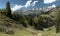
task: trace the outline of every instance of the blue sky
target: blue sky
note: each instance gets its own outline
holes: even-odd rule
[[[60,0],[0,0],[0,8],[5,8],[6,6],[7,1],[9,1],[11,6],[11,8],[13,11],[23,8],[38,8],[48,6],[60,6]],[[15,10],[15,8],[16,8],[16,9]]]

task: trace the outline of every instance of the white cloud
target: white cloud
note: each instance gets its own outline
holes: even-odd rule
[[[27,8],[31,6],[31,5],[34,6],[35,6],[35,4],[39,1],[36,1],[32,2],[32,0],[28,0],[24,6],[20,5],[16,5],[12,8],[10,9],[13,11],[19,10],[20,9],[24,7]]]
[[[25,6],[17,5],[16,5],[12,8],[10,9],[13,11],[15,11]]]
[[[34,1],[32,4],[32,6],[35,6],[38,1]]]
[[[20,9],[24,7],[26,8],[30,6],[32,1],[33,0],[28,0],[24,6],[20,5],[16,5],[12,8],[10,9],[13,11],[19,10]]]
[[[57,6],[54,4],[50,6],[47,7],[50,9],[55,8]]]
[[[58,0],[44,0],[44,3],[47,4],[52,3]]]
[[[26,2],[25,6],[26,8],[30,6],[32,1],[33,0],[30,0]]]
[[[55,4],[51,6],[55,8],[57,6]]]

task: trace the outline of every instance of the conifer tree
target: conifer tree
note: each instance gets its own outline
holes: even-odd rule
[[[6,15],[10,17],[11,17],[11,13],[10,2],[7,2],[6,7]]]

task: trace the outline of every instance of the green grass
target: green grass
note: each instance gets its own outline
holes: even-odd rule
[[[34,35],[30,32],[29,32],[25,29],[13,29],[15,30],[15,34],[9,34],[1,33],[0,31],[0,36],[32,36]],[[51,26],[51,30],[48,31],[48,30],[40,32],[39,34],[41,34],[41,36],[55,36],[56,35],[54,26],[53,29]]]
[[[56,33],[56,36],[60,36],[60,33]]]
[[[56,34],[56,32],[55,27],[51,27],[51,30],[47,31],[43,31],[42,34],[42,36],[55,36]]]
[[[31,36],[33,35],[29,32],[25,30],[20,30],[16,29],[14,34],[9,34],[1,33],[0,31],[0,36]]]

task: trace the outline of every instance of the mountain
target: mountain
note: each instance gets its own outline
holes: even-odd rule
[[[51,10],[52,9],[54,8],[50,6],[48,7],[38,8],[34,8],[26,10],[19,10],[14,12],[17,13],[20,15],[38,15],[42,13],[44,13]]]

